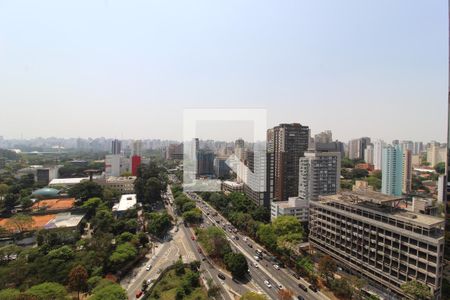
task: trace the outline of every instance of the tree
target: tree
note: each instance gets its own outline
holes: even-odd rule
[[[414,281],[409,281],[403,284],[402,284],[401,288],[404,292],[404,293],[413,297],[414,299],[421,300],[431,299],[432,297],[431,291],[430,291],[429,287],[424,284],[420,282],[416,281],[412,280]]]
[[[137,250],[131,243],[127,242],[117,246],[116,250],[112,253],[109,259],[110,263],[113,265],[115,269],[119,269],[123,264],[134,259],[137,255]]]
[[[6,288],[8,289],[4,289],[0,290],[0,300],[16,300],[20,293],[20,291],[16,289],[10,288]]]
[[[80,299],[80,292],[85,290],[87,287],[87,283],[88,275],[87,271],[83,266],[79,265],[77,265],[71,269],[68,280],[69,286],[70,289],[77,292],[77,296],[78,300]]]
[[[95,216],[92,220],[92,224],[95,229],[104,232],[109,232],[111,229],[113,222],[114,224],[114,219],[110,210],[102,209],[96,212]]]
[[[289,300],[293,299],[293,295],[294,296],[292,291],[288,289],[283,289],[285,288],[281,289],[280,289],[278,293],[278,299],[281,300]]]
[[[300,274],[305,275],[309,275],[313,273],[314,273],[314,265],[309,256],[305,256],[296,261],[296,266],[300,273]]]
[[[264,224],[260,226],[259,227],[257,231],[257,236],[260,241],[268,248],[272,250],[275,250],[277,245],[277,236],[271,224]]]
[[[81,199],[83,202],[90,198],[92,198],[96,197],[101,198],[103,194],[103,190],[101,186],[95,182],[91,181],[83,181],[79,183],[70,188],[68,192],[70,196],[79,199]]]
[[[87,218],[89,218],[94,215],[97,209],[97,208],[101,207],[106,210],[107,209],[108,209],[104,202],[103,202],[101,198],[97,197],[92,197],[94,198],[90,198],[81,205],[81,208],[83,208],[87,210]]]
[[[162,213],[150,213],[146,214],[147,225],[148,231],[149,233],[158,237],[162,238],[170,228],[172,224],[170,215],[168,215],[166,211]]]
[[[185,221],[189,223],[198,223],[202,221],[202,211],[198,208],[194,208],[194,209],[187,211],[184,212],[182,216]]]
[[[268,300],[266,296],[265,295],[250,291],[245,293],[241,296],[240,300]]]
[[[25,293],[28,295],[35,296],[37,299],[42,300],[47,300],[49,299],[54,300],[65,300],[67,297],[67,292],[65,288],[61,284],[53,282],[45,282],[40,284],[33,286],[26,291]]]
[[[8,227],[9,226],[15,228],[17,232],[21,233],[32,228],[34,221],[31,216],[23,214],[15,214],[7,220]]]
[[[445,174],[445,162],[440,162],[434,166],[435,171],[439,174]]]
[[[5,195],[6,195],[9,189],[9,186],[8,185],[4,183],[0,183],[0,199]]]
[[[127,295],[124,289],[118,284],[113,283],[111,282],[112,283],[106,285],[100,286],[95,288],[91,297],[89,297],[89,300],[101,300],[105,299],[112,300],[125,300],[127,299]]]
[[[348,281],[344,278],[339,278],[341,279],[333,279],[331,282],[331,288],[336,296],[346,299],[352,299],[353,291],[352,287],[351,286]]]
[[[242,253],[238,253],[228,252],[224,257],[224,261],[228,270],[229,270],[234,278],[244,278],[248,271],[248,265],[247,261],[245,257]]]
[[[2,205],[5,210],[9,211],[13,210],[15,205],[17,205],[17,201],[19,200],[19,195],[14,193],[7,193],[3,198]]]
[[[328,286],[330,286],[331,279],[335,278],[334,277],[334,273],[337,271],[337,267],[335,262],[330,256],[326,255],[322,257],[321,257],[319,261],[318,267],[318,271],[321,276],[326,280]]]
[[[207,254],[211,257],[220,259],[224,258],[225,254],[231,252],[230,246],[226,238],[225,233],[221,229],[214,226],[199,230],[197,234],[198,240],[205,250]]]
[[[358,169],[356,168],[351,171],[351,175],[353,179],[359,179],[367,177],[369,174],[367,170],[363,169]]]

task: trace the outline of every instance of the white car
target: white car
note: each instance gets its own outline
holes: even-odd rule
[[[149,265],[147,265],[146,269],[148,272],[151,268],[152,266],[150,263]]]
[[[269,281],[265,280],[264,283],[268,288],[271,288],[272,286]]]
[[[256,268],[259,268],[259,266],[256,262],[254,264],[253,262],[253,266]]]
[[[244,237],[243,240],[243,241],[247,242],[245,241],[248,241],[248,237]]]
[[[276,264],[272,266],[277,270],[280,270],[280,267]]]
[[[257,262],[258,261],[261,259],[257,256],[254,256],[254,258]]]

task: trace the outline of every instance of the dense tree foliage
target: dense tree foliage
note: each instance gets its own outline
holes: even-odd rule
[[[335,262],[330,256],[326,255],[320,258],[318,266],[318,271],[321,276],[326,280],[328,286],[330,286],[331,280],[334,278],[334,274],[337,270],[337,266]]]
[[[135,181],[135,190],[138,201],[144,204],[148,204],[153,203],[161,199],[161,192],[165,191],[167,186],[168,179],[167,178],[167,173],[165,169],[154,162],[150,162],[149,164],[141,164],[138,169],[137,175],[137,179]]]
[[[248,265],[247,261],[245,257],[242,253],[237,253],[229,252],[231,253],[227,253],[224,257],[224,261],[227,268],[231,273],[234,278],[244,278],[248,271]]]
[[[245,293],[241,296],[240,300],[268,300],[268,299],[265,295],[250,291]]]
[[[83,201],[96,197],[101,198],[103,194],[103,190],[101,186],[95,182],[91,181],[83,181],[79,183],[70,188],[68,192],[70,196]]]
[[[406,294],[412,297],[417,300],[425,300],[433,298],[430,290],[429,287],[424,284],[417,281],[409,281],[405,283],[401,286],[401,287],[405,294]]]
[[[146,219],[148,232],[153,235],[160,238],[164,237],[169,229],[171,228],[172,224],[172,220],[171,216],[167,213],[166,212],[160,213],[155,213],[157,212],[153,213],[146,213],[145,216]]]
[[[222,229],[215,227],[209,227],[205,229],[199,229],[197,233],[198,241],[206,251],[206,252],[210,257],[218,259],[223,259],[226,254],[231,252],[230,246],[226,238],[226,236]]]

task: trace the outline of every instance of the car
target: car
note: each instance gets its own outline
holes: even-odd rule
[[[151,281],[153,280],[149,279],[146,281],[147,285],[149,285],[153,282]]]
[[[202,253],[202,251],[200,247],[197,248],[197,249],[199,253]]]
[[[254,258],[257,262],[258,261],[260,260],[259,256],[256,256],[255,254]]]
[[[279,284],[277,285],[278,289],[281,289],[279,290],[283,289],[283,286],[281,284]]]
[[[150,263],[148,266],[147,264],[146,270],[149,271],[152,267],[152,266]]]
[[[300,276],[298,274],[294,273],[293,272],[292,276],[297,279],[300,279]]]
[[[194,236],[193,236],[191,236],[191,240],[193,240],[194,242],[195,238]]]
[[[239,240],[239,238],[236,234],[235,239],[235,240]]]
[[[298,283],[298,287],[302,289],[303,291],[307,292],[307,287],[301,283]]]
[[[318,292],[318,288],[314,285],[309,285],[309,289],[313,291],[314,292]]]
[[[224,274],[220,273],[218,273],[217,277],[218,275],[218,279],[219,277],[221,280],[225,280],[226,278]]]
[[[280,270],[280,267],[276,264],[272,266],[277,270]]]
[[[272,286],[268,280],[265,280],[264,283],[268,288],[271,288]]]
[[[259,265],[255,262],[254,261],[253,265],[255,268],[259,268]]]
[[[244,237],[243,240],[243,241],[247,242],[245,241],[248,241],[248,237]]]
[[[136,293],[136,298],[140,298],[142,296],[143,292],[142,290],[138,290]]]
[[[297,297],[298,300],[305,300],[305,298],[303,296],[299,295]]]

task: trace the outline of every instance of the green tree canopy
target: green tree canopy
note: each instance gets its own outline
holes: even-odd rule
[[[46,282],[33,286],[27,290],[26,290],[25,294],[34,296],[40,300],[66,300],[67,298],[67,292],[63,285],[53,282]]]
[[[429,287],[422,283],[417,281],[408,281],[401,286],[401,288],[404,292],[404,293],[409,295],[418,300],[425,300],[433,298],[430,290]]]
[[[228,252],[224,257],[224,261],[228,270],[229,270],[234,278],[244,278],[248,271],[248,264],[245,256],[241,253]]]
[[[96,197],[101,198],[103,194],[103,190],[101,186],[95,182],[91,181],[83,181],[79,183],[70,188],[68,192],[70,196],[75,198],[80,199],[85,202],[87,199]]]

